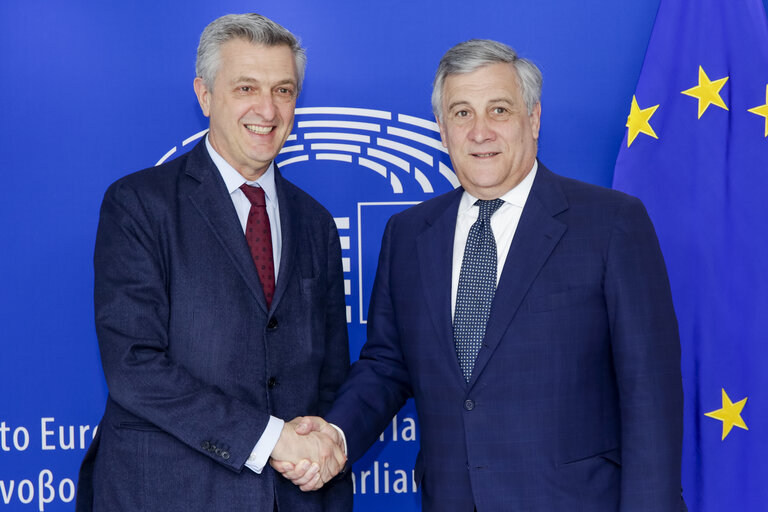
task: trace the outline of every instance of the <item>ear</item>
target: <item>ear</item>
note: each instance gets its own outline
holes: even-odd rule
[[[539,136],[540,126],[541,106],[540,102],[535,104],[529,117],[531,126],[532,134],[534,140],[538,140]]]
[[[195,77],[193,84],[194,90],[203,113],[208,118],[210,113],[210,109],[211,91],[207,87],[201,77]]]
[[[440,134],[443,147],[447,149],[446,140],[446,133],[445,128],[439,117],[435,115],[436,122],[438,126]]]

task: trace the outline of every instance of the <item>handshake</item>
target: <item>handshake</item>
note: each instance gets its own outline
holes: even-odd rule
[[[303,491],[310,491],[319,489],[339,473],[346,463],[344,440],[339,430],[319,417],[308,416],[296,418],[285,424],[269,460],[271,466]]]

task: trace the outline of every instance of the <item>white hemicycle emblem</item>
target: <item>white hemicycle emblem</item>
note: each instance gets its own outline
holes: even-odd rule
[[[437,123],[420,118],[401,114],[394,116],[391,112],[378,110],[342,107],[309,107],[296,109],[296,128],[289,138],[276,161],[283,168],[288,165],[309,160],[333,160],[355,164],[375,172],[388,180],[394,193],[403,193],[402,179],[415,179],[424,193],[434,193],[433,181],[434,176],[442,176],[454,188],[460,185],[451,168],[434,156],[436,151],[448,154],[440,140]]]

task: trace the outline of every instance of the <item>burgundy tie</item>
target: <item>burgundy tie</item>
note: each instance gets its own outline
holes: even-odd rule
[[[240,188],[249,200],[251,205],[246,226],[245,236],[261,283],[268,308],[270,308],[275,289],[275,283],[274,262],[269,218],[266,210],[265,195],[262,188],[243,184]]]

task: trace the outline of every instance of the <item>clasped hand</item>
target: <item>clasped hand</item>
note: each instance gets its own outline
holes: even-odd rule
[[[277,471],[305,491],[318,490],[340,472],[346,462],[342,437],[336,429],[319,417],[298,417],[285,424],[270,459],[270,465]]]

